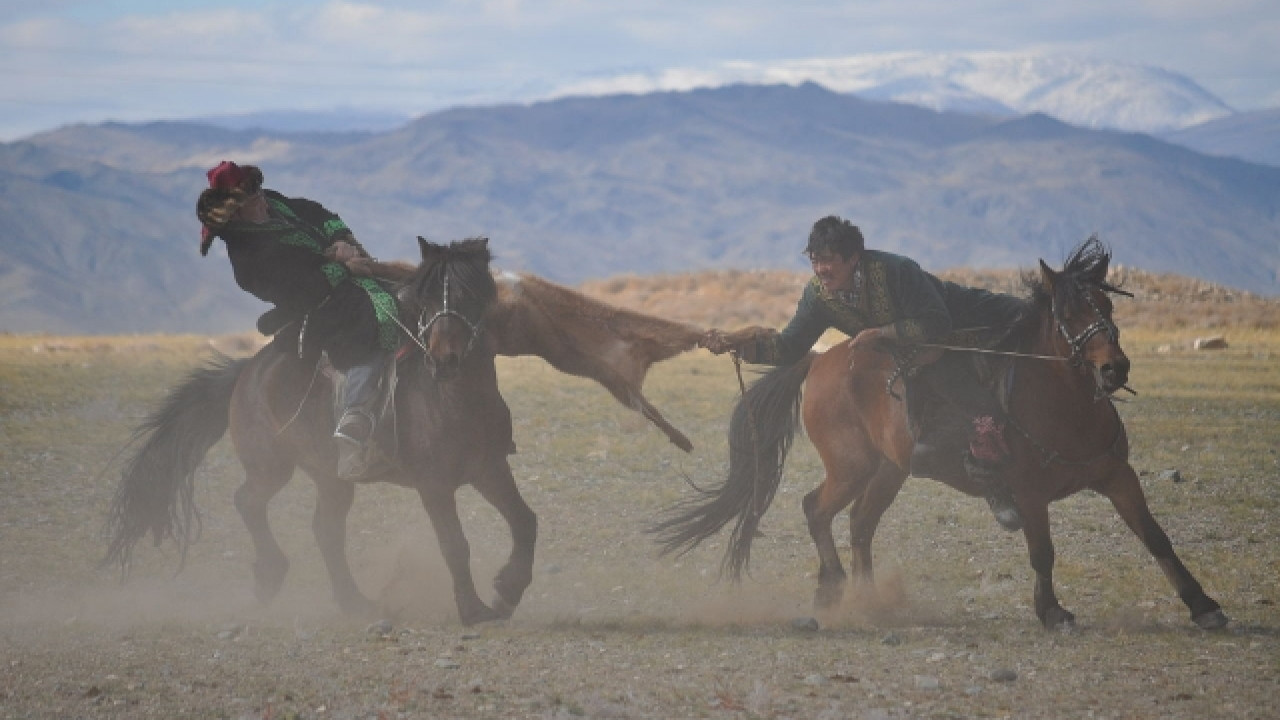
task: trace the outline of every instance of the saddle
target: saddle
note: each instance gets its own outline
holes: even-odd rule
[[[961,462],[968,453],[979,459],[995,460],[1007,454],[1003,430],[1008,413],[1014,366],[1009,357],[966,352],[963,357],[948,360],[965,365],[963,369],[955,366],[933,370],[944,374],[927,378],[921,375],[929,369],[928,363],[917,362],[898,371],[904,374],[908,427],[916,447],[912,457],[923,452],[919,459],[935,475],[958,475],[965,471]],[[975,342],[952,341],[950,337],[945,344],[955,347],[989,347],[987,343]]]

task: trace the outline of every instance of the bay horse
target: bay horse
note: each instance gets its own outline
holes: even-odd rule
[[[1013,459],[1005,474],[1024,522],[1023,532],[1034,574],[1034,610],[1045,629],[1074,628],[1075,616],[1060,605],[1053,584],[1054,553],[1048,511],[1050,503],[1089,488],[1108,498],[1125,523],[1150,552],[1201,629],[1223,628],[1229,619],[1175,554],[1169,538],[1150,512],[1138,476],[1128,461],[1128,437],[1110,396],[1126,386],[1130,363],[1120,345],[1109,293],[1124,292],[1106,281],[1111,254],[1094,236],[1073,250],[1059,273],[1040,261],[1039,274],[1025,277],[1030,291],[1023,314],[1002,345],[1007,352],[1007,440]],[[733,412],[729,432],[730,467],[725,481],[673,506],[652,526],[664,553],[686,552],[734,522],[721,570],[736,581],[749,564],[752,539],[781,482],[784,464],[800,418],[825,468],[824,482],[804,497],[803,510],[820,559],[815,607],[827,609],[840,603],[846,579],[830,524],[849,505],[853,576],[858,584],[874,588],[871,546],[878,524],[906,480],[913,443],[902,393],[890,391],[900,374],[891,356],[853,338],[792,365],[771,369],[744,392]],[[938,480],[964,493],[981,494],[963,473]]]
[[[441,246],[419,239],[421,265],[404,268],[398,293],[403,331],[412,336],[393,391],[395,458],[390,470],[373,478],[416,490],[432,524],[450,574],[459,618],[465,626],[510,616],[531,581],[538,521],[516,486],[508,460],[513,447],[511,415],[497,384],[495,355],[539,354],[563,372],[594,378],[622,402],[642,413],[686,451],[692,446],[644,397],[639,389],[649,365],[694,347],[701,329],[611,307],[532,276],[508,276],[500,283],[491,272],[487,239],[476,238]],[[315,367],[270,344],[252,358],[218,360],[192,373],[139,428],[134,438],[142,443],[125,464],[108,519],[109,546],[103,562],[128,570],[135,544],[150,532],[157,544],[168,537],[178,541],[183,562],[200,523],[193,499],[194,473],[209,450],[228,430],[246,475],[233,500],[252,538],[254,590],[259,601],[269,602],[281,589],[289,564],[268,523],[267,505],[300,467],[317,485],[317,501],[312,526],[339,608],[348,613],[369,614],[375,606],[357,587],[346,557],[346,521],[356,491],[352,482],[338,479],[331,382],[316,379]],[[471,572],[469,545],[460,522],[454,493],[463,485],[472,485],[506,520],[513,540],[510,555],[492,582],[496,595],[490,606],[479,598]]]

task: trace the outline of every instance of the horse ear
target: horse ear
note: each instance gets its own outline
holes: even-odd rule
[[[1047,292],[1051,294],[1053,290],[1058,273],[1053,270],[1041,259],[1039,263],[1042,284]]]
[[[1105,282],[1109,272],[1110,257],[1104,257],[1097,267],[1095,273],[1097,282],[1101,283]]]
[[[417,238],[421,256],[424,262],[438,253],[442,248],[435,244],[430,242],[420,235]]]

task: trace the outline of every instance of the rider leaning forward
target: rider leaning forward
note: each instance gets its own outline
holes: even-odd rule
[[[828,216],[814,223],[805,252],[811,261],[815,276],[806,285],[793,318],[782,331],[751,327],[731,333],[710,329],[699,344],[716,354],[733,351],[745,362],[778,366],[794,363],[803,358],[827,329],[834,328],[851,337],[855,348],[890,351],[904,363],[916,362],[906,376],[908,413],[916,436],[909,469],[912,476],[942,478],[964,473],[981,490],[999,523],[1008,530],[1020,529],[1022,521],[1002,473],[1010,455],[1004,439],[1004,416],[992,391],[980,382],[975,353],[944,351],[934,362],[923,364],[930,353],[919,353],[920,345],[942,343],[955,331],[980,329],[986,337],[997,337],[1009,329],[1025,306],[1020,299],[940,280],[908,258],[886,252],[866,249],[860,229],[840,217]]]
[[[203,225],[200,253],[206,255],[215,237],[223,238],[238,286],[274,306],[257,321],[260,332],[296,343],[299,357],[316,360],[323,351],[334,368],[344,374],[334,437],[339,440],[339,476],[349,480],[361,476],[367,468],[382,371],[398,344],[395,300],[383,283],[372,276],[376,264],[340,217],[314,201],[287,197],[263,187],[263,174],[259,168],[225,161],[207,172],[209,187],[198,198],[197,215]]]

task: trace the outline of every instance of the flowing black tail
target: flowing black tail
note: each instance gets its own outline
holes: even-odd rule
[[[199,535],[200,521],[194,502],[194,474],[209,450],[227,431],[231,396],[238,378],[248,360],[219,356],[207,365],[192,372],[183,383],[171,391],[161,406],[136,429],[130,444],[143,443],[126,461],[109,513],[106,530],[109,546],[101,565],[118,565],[123,573],[128,572],[134,547],[150,531],[157,546],[168,536],[179,544],[181,555],[179,570],[185,561],[189,545]]]
[[[784,464],[799,422],[801,391],[814,357],[810,355],[795,364],[773,369],[754,382],[739,399],[732,415],[729,431],[730,463],[728,477],[720,486],[706,490],[697,489],[697,494],[668,508],[661,519],[647,530],[656,537],[663,554],[684,554],[718,532],[732,520],[736,520],[721,566],[721,573],[737,581],[749,564],[751,544],[761,518],[769,507],[781,482]]]

